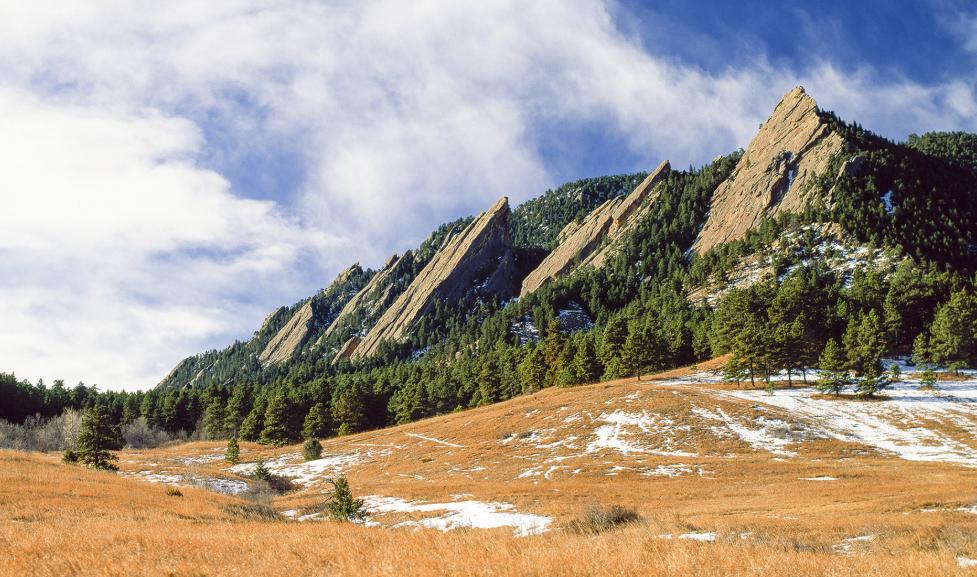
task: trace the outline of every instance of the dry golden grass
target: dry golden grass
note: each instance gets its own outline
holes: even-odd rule
[[[182,497],[166,495],[166,486],[59,464],[57,456],[0,452],[0,571],[4,575],[419,575],[750,575],[964,575],[955,558],[977,558],[977,516],[956,509],[974,504],[977,470],[944,463],[910,462],[838,440],[813,440],[792,447],[798,455],[787,459],[753,449],[738,439],[714,435],[692,413],[695,406],[720,407],[729,414],[753,418],[758,408],[717,395],[716,387],[650,385],[647,377],[563,390],[553,389],[492,406],[324,442],[325,455],[360,455],[344,469],[356,494],[390,496],[417,501],[450,502],[453,496],[515,504],[518,511],[553,517],[554,531],[519,539],[507,529],[451,531],[390,529],[330,523],[248,519],[231,511],[244,500],[181,486]],[[666,433],[649,433],[643,441],[695,456],[582,450],[595,431],[593,422],[573,417],[619,410],[653,412],[679,426]],[[236,478],[222,461],[186,462],[187,457],[215,457],[223,452],[223,442],[201,442],[120,454],[123,475],[141,472]],[[573,534],[560,530],[594,504],[626,506],[644,517],[639,525],[594,536]],[[316,506],[327,496],[325,476],[297,491],[274,499],[272,506],[279,511]],[[270,459],[301,452],[298,447],[269,448],[243,442],[242,460]],[[673,477],[648,477],[638,472],[681,462],[704,472]],[[691,532],[715,532],[713,544],[661,537]],[[373,516],[386,526],[416,518],[410,512]],[[845,540],[864,535],[872,539],[848,542],[848,555],[838,550]],[[821,476],[836,477],[831,483],[804,480]],[[560,443],[578,436],[576,449]]]

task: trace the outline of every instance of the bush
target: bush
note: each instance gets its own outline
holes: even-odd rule
[[[303,444],[303,454],[306,461],[310,461],[320,459],[322,454],[323,448],[320,442],[316,439],[310,438]]]
[[[81,414],[77,411],[70,409],[60,415],[49,419],[44,419],[37,415],[28,417],[22,424],[18,424],[0,420],[0,448],[5,448],[24,451],[63,451],[69,449],[75,449],[76,441],[81,423]]]
[[[265,466],[264,461],[258,461],[254,471],[251,476],[252,479],[263,483],[275,493],[282,494],[294,489],[292,482],[285,477],[273,473]]]
[[[158,428],[150,426],[145,417],[139,417],[131,422],[122,426],[121,430],[122,436],[126,446],[133,449],[156,448],[168,443],[185,439],[185,435],[179,435],[171,434]]]
[[[634,524],[642,521],[640,516],[635,510],[616,505],[609,507],[593,506],[586,511],[581,518],[570,522],[566,528],[568,532],[580,534],[598,534],[628,525]]]
[[[180,497],[184,497],[182,493],[178,488],[170,486],[171,487],[167,487],[165,494],[168,496]]]
[[[76,464],[79,459],[77,454],[74,450],[70,449],[65,449],[62,455],[62,462],[66,464]]]

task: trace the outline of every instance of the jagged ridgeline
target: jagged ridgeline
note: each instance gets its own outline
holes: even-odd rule
[[[199,389],[217,386],[223,398],[240,384],[256,384],[258,390],[314,386],[327,406],[350,394],[360,402],[359,426],[374,426],[498,400],[551,384],[570,384],[693,362],[728,349],[713,338],[712,317],[727,293],[761,283],[776,285],[810,269],[833,297],[831,306],[856,316],[884,303],[888,275],[918,276],[932,270],[932,291],[912,322],[891,321],[902,333],[891,338],[893,350],[904,350],[915,334],[932,321],[936,306],[972,278],[977,259],[977,137],[964,133],[929,133],[892,143],[821,109],[801,87],[787,92],[746,148],[718,158],[704,167],[676,171],[664,160],[647,172],[571,182],[511,210],[504,197],[479,215],[442,225],[417,249],[393,256],[376,272],[353,265],[316,296],[273,312],[250,340],[184,360],[161,384]],[[862,270],[872,269],[882,286],[865,289]],[[832,316],[831,330],[837,332],[848,319]],[[252,403],[268,402],[259,391]]]

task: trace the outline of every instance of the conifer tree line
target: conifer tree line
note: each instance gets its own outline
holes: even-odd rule
[[[973,232],[961,229],[977,215],[977,172],[968,164],[970,139],[924,135],[916,145],[960,157],[951,172],[959,198],[940,196],[927,200],[930,168],[951,162],[912,147],[887,143],[847,124],[843,128],[850,144],[873,168],[856,179],[816,184],[834,190],[834,205],[810,205],[801,213],[768,220],[742,238],[699,256],[689,252],[709,209],[713,191],[732,171],[742,152],[723,157],[702,168],[671,172],[657,201],[602,270],[589,269],[547,285],[525,298],[507,302],[485,301],[464,309],[441,302],[421,321],[405,343],[389,344],[375,357],[353,364],[346,360],[334,365],[330,353],[306,354],[281,364],[262,365],[246,343],[202,355],[192,382],[188,373],[144,393],[100,392],[93,387],[33,384],[0,374],[0,418],[18,423],[29,415],[53,416],[68,408],[101,407],[117,429],[137,423],[162,431],[276,444],[348,434],[496,402],[541,390],[645,374],[729,353],[729,378],[763,386],[771,375],[785,372],[790,381],[806,381],[812,367],[835,379],[827,390],[837,392],[860,385],[865,395],[884,385],[882,357],[911,354],[920,362],[959,368],[977,363],[976,249],[972,254],[951,252],[971,241]],[[842,269],[829,269],[820,258],[815,224],[842,222],[842,230],[885,256],[883,262]],[[692,302],[693,290],[724,281],[743,258],[762,253],[772,263],[773,277],[746,288],[724,288],[716,301]],[[953,202],[955,224],[919,241],[907,235],[907,222],[929,218]],[[560,312],[575,307],[584,309],[593,323],[567,327]],[[579,218],[567,194],[553,194],[553,213]],[[595,199],[624,188],[619,180],[591,183]],[[534,235],[530,225],[522,231],[527,249],[551,242],[549,233]],[[894,186],[895,215],[888,214],[878,189]],[[786,236],[798,239],[794,253],[771,250]],[[288,316],[285,308],[262,329],[272,334]],[[455,225],[445,226],[429,240],[440,243]],[[548,210],[547,204],[534,206],[532,223]],[[528,322],[539,334],[523,334],[516,328]],[[915,163],[916,155],[926,155],[923,170]]]

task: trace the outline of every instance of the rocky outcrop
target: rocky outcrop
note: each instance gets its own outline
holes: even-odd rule
[[[558,235],[556,248],[523,280],[520,295],[526,296],[552,280],[571,273],[582,266],[602,267],[613,252],[616,241],[624,237],[646,212],[660,191],[656,186],[666,178],[671,170],[667,159],[653,171],[627,196],[610,199],[596,209],[581,222],[570,222]]]
[[[812,180],[827,170],[832,157],[843,150],[844,142],[840,135],[832,131],[818,113],[817,104],[800,86],[786,94],[750,143],[730,177],[719,186],[714,193],[708,218],[693,247],[700,254],[717,245],[741,238],[748,230],[759,224],[762,219],[786,212],[801,212],[810,197]]]
[[[363,339],[357,336],[353,336],[343,343],[330,363],[334,365],[345,359],[349,359],[357,349],[362,340]]]
[[[352,329],[357,332],[364,326],[372,326],[372,322],[377,319],[382,311],[391,304],[403,287],[398,287],[398,282],[412,267],[414,263],[414,253],[408,249],[403,256],[392,255],[384,266],[342,309],[339,314],[327,328],[317,342],[317,346],[333,334],[343,329],[357,317],[360,325]]]
[[[445,243],[411,283],[384,312],[353,353],[353,358],[367,357],[375,353],[380,343],[387,340],[398,341],[403,339],[418,319],[430,310],[437,300],[453,303],[478,297],[509,297],[515,292],[516,268],[513,248],[508,229],[510,211],[507,198],[503,197],[462,231]]]
[[[327,309],[330,307],[317,307],[316,299],[324,295],[328,295],[330,301],[329,306],[334,306],[338,300],[345,304],[346,300],[352,298],[356,293],[349,293],[346,286],[354,275],[360,276],[364,273],[357,263],[342,272],[337,277],[322,293],[305,302],[289,319],[285,324],[269,341],[259,356],[259,360],[263,363],[268,364],[280,363],[294,357],[313,337],[317,325],[321,326],[323,319],[316,319],[316,308]]]

